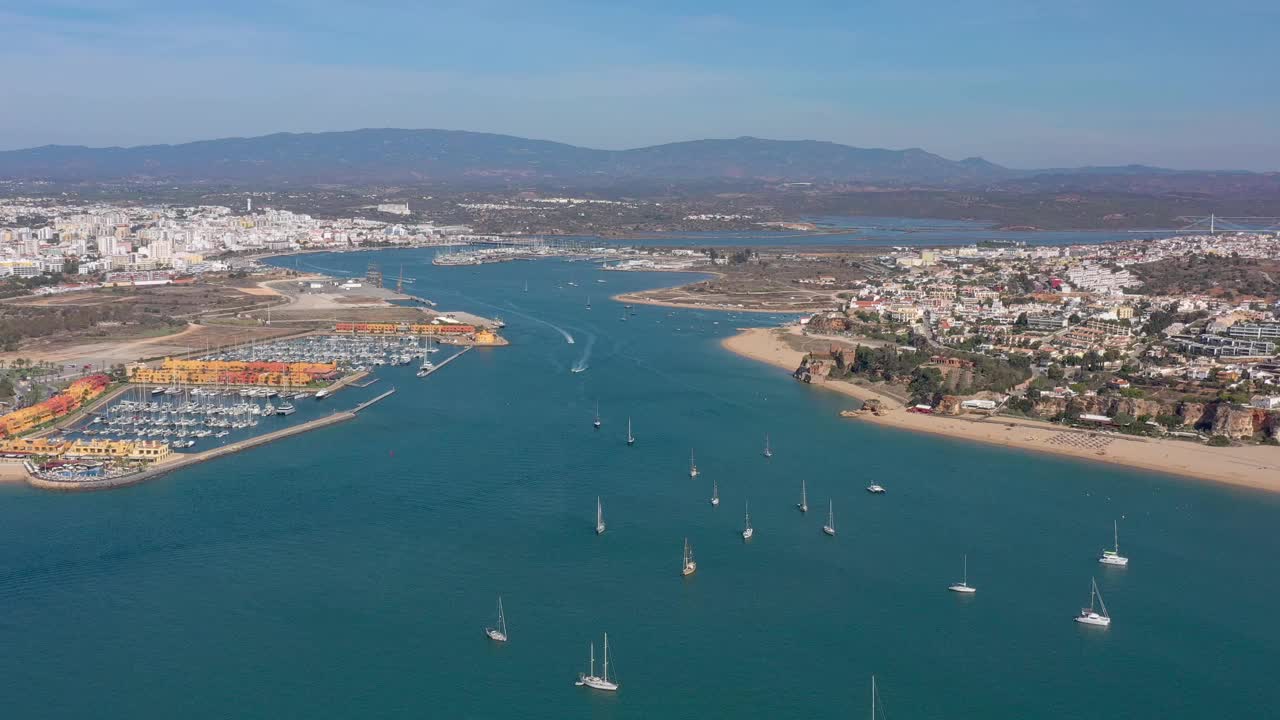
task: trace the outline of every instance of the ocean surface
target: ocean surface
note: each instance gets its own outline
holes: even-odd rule
[[[590,264],[550,261],[454,268],[431,267],[426,249],[310,257],[314,264],[360,274],[371,258],[417,279],[411,290],[448,308],[503,316],[512,347],[473,351],[424,380],[411,367],[382,369],[379,384],[324,400],[341,408],[394,384],[399,391],[354,420],[118,491],[64,495],[0,486],[0,717],[13,718],[736,718],[866,717],[873,672],[889,719],[1272,717],[1280,705],[1280,622],[1277,617],[1280,497],[890,430],[837,418],[847,399],[791,381],[783,372],[723,352],[720,339],[763,318],[638,306],[626,321],[613,293],[685,281],[687,276],[599,272]],[[573,686],[606,631],[620,691],[612,696]],[[1103,631],[1073,623],[1093,576],[1115,621]],[[1106,569],[1095,562],[1118,517],[1128,569]],[[500,647],[483,637],[502,594],[512,641]],[[977,594],[963,598],[945,590],[960,577],[964,553]],[[693,544],[700,570],[682,579],[679,561],[685,537]],[[602,499],[608,532],[593,534],[596,496]],[[740,538],[746,501],[757,533],[749,543]],[[840,535],[820,532],[829,499]],[[810,513],[796,511],[801,478],[808,482]],[[702,477],[687,477],[690,447],[695,447]],[[715,479],[723,501],[717,509],[707,502]],[[873,480],[889,489],[882,497],[864,492]],[[629,416],[638,442],[623,442]],[[590,426],[597,399],[604,426]],[[776,455],[761,457],[766,432]]]

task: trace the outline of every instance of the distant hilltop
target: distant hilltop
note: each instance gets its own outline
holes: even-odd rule
[[[622,182],[845,183],[897,186],[981,187],[1032,182],[1036,190],[1134,189],[1148,181],[1170,191],[1203,174],[1138,166],[1017,171],[977,158],[951,160],[918,148],[898,150],[853,147],[830,142],[772,140],[748,137],[686,141],[619,151],[591,149],[561,143],[494,134],[449,130],[366,129],[338,132],[275,134],[250,138],[230,138],[169,145],[98,148],[56,145],[0,152],[0,179],[66,182],[158,181],[189,184],[363,184],[449,181],[480,185],[530,185],[543,183],[614,184]],[[1233,186],[1266,178],[1272,188],[1280,185],[1279,176],[1238,172],[1214,173],[1214,178],[1231,177]]]

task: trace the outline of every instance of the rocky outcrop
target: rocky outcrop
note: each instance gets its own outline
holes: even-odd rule
[[[952,395],[945,395],[935,409],[935,414],[956,416],[962,414],[962,398]]]
[[[1208,406],[1202,403],[1183,402],[1179,407],[1176,414],[1180,417],[1184,426],[1191,427],[1205,427],[1211,425],[1213,418],[1212,406]]]
[[[1251,438],[1255,435],[1254,412],[1251,408],[1238,408],[1223,404],[1218,407],[1214,415],[1211,431],[1213,435],[1223,435],[1234,440]]]

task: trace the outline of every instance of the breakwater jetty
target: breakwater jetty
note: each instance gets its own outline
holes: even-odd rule
[[[467,346],[462,350],[422,373],[421,377],[428,377],[435,372],[443,368],[447,365],[468,352],[476,346]]]

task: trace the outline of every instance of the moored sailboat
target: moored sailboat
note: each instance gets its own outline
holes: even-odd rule
[[[692,549],[686,537],[684,545],[684,550],[682,568],[682,575],[687,576],[692,575],[697,569],[697,564],[694,558]]]
[[[833,501],[829,501],[829,511],[826,523],[823,527],[823,532],[830,536],[836,536],[836,530],[834,520],[833,505]]]
[[[595,531],[597,535],[601,534],[605,531],[606,527],[603,519],[602,506],[601,500],[598,495],[597,502],[597,511]]]
[[[627,431],[626,442],[628,446],[634,445],[635,441],[635,438],[632,433],[632,429],[631,420],[628,416],[627,427]]]
[[[598,430],[601,427],[602,423],[599,412],[599,403],[597,400],[595,415],[593,421],[593,427]]]
[[[1075,619],[1079,623],[1095,626],[1109,627],[1111,619],[1103,601],[1101,594],[1096,584],[1096,580],[1091,578],[1091,589],[1090,606],[1081,610],[1079,614]]]
[[[742,536],[744,540],[748,540],[752,538],[754,533],[754,529],[751,524],[749,509],[749,501],[745,507],[745,524],[744,529],[742,532]]]
[[[964,569],[963,579],[961,582],[950,585],[948,589],[953,592],[968,594],[976,593],[976,588],[970,586],[967,582],[967,553],[964,557],[963,565]]]
[[[1104,550],[1099,558],[1099,563],[1113,566],[1126,567],[1129,561],[1127,557],[1120,555],[1118,545],[1118,521],[1113,521],[1114,541],[1114,549],[1110,550]]]
[[[768,434],[766,432],[763,454],[764,458],[770,458],[774,455],[770,445],[769,438]]]
[[[606,691],[618,691],[619,684],[609,679],[609,654],[607,633],[604,633],[604,652],[603,671],[601,676],[595,676],[594,671],[594,643],[590,643],[589,656],[589,666],[587,673],[580,673],[575,685],[589,687],[594,689]]]
[[[808,509],[807,498],[807,494],[805,481],[802,477],[802,490],[801,501],[797,504],[797,508],[803,513],[807,513]]]
[[[485,627],[485,634],[491,639],[498,642],[505,642],[508,640],[507,629],[501,596],[498,597],[498,621],[496,627]]]
[[[690,460],[690,467],[689,474],[690,478],[695,478],[699,475],[699,471],[696,465],[693,448],[691,449]]]

